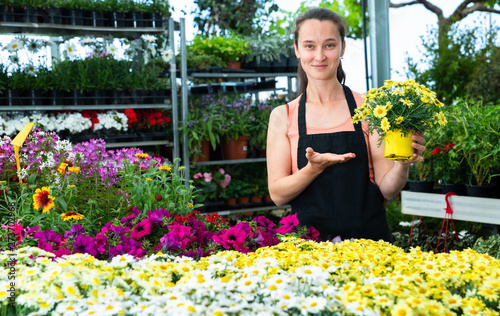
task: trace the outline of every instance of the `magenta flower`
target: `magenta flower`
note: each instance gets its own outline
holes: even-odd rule
[[[125,254],[126,253],[127,253],[129,247],[121,245],[117,245],[116,247],[110,247],[109,252],[109,257],[110,259],[116,256]]]
[[[175,251],[180,249],[184,249],[182,247],[182,243],[181,238],[179,238],[176,234],[172,232],[169,232],[163,236],[160,240],[161,245],[163,250],[166,251]]]
[[[264,216],[258,216],[253,219],[253,223],[254,222],[266,229],[266,231],[268,231],[272,229],[276,224]]]
[[[75,237],[84,233],[85,231],[81,225],[79,224],[74,224],[71,229],[70,231],[66,231],[64,235],[64,239],[66,239],[70,237]]]
[[[163,224],[163,219],[171,216],[170,212],[169,212],[163,208],[159,209],[158,209],[150,211],[147,212],[147,217],[153,226],[154,225]]]
[[[93,256],[96,256],[97,252],[95,248],[95,242],[93,238],[89,236],[82,235],[78,235],[73,243],[74,254],[75,253],[87,253]]]
[[[62,239],[60,235],[51,230],[46,230],[48,231],[38,232],[37,232],[33,235],[34,239],[39,239],[43,240],[47,242],[58,244],[60,243]]]
[[[141,248],[139,248],[133,247],[132,250],[129,251],[128,254],[134,256],[135,258],[139,258],[145,256],[147,254],[145,250]]]
[[[150,234],[151,230],[151,224],[150,220],[146,218],[142,221],[138,223],[130,234],[132,238],[136,239],[136,240],[142,237]]]
[[[295,227],[299,224],[296,213],[289,215],[280,220],[280,224],[282,224],[282,226],[277,229],[277,233],[282,234],[293,232]]]
[[[109,226],[109,230],[113,232],[115,236],[119,236],[118,237],[130,232],[130,229],[128,227],[124,227],[111,225]]]
[[[320,235],[318,230],[313,227],[309,227],[307,232],[305,236],[302,236],[303,239],[308,240],[312,240],[317,242],[319,239],[319,235]]]
[[[186,236],[190,236],[191,234],[191,227],[189,227],[182,225],[177,222],[174,222],[168,227],[174,235],[175,235],[180,239],[184,238]]]
[[[95,244],[97,252],[101,254],[106,252],[106,247],[108,246],[107,239],[107,235],[106,237],[105,233],[98,233],[95,238]]]
[[[222,230],[220,235],[214,235],[213,238],[215,242],[219,244],[225,249],[234,249],[245,253],[249,251],[248,247],[244,246],[246,240],[247,234],[242,228],[241,226],[236,225],[226,230]]]
[[[130,225],[130,224],[137,216],[141,214],[141,211],[137,208],[139,207],[134,207],[132,210],[132,214],[129,215],[121,219],[121,221],[122,225],[126,226]]]
[[[39,248],[48,252],[54,252],[52,244],[51,244],[43,239],[39,239],[38,242],[38,248]]]
[[[271,232],[266,231],[263,227],[258,227],[259,234],[258,235],[254,240],[255,243],[260,247],[264,247],[273,246],[279,244],[279,238],[278,238]]]

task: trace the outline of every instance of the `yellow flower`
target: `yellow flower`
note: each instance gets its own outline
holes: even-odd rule
[[[150,178],[146,178],[146,181],[152,181],[152,179]]]
[[[379,106],[381,105],[377,106],[373,112],[375,117],[380,118],[381,118],[385,117],[387,113],[387,109],[386,106]]]
[[[398,116],[400,117],[396,118],[395,123],[398,125],[402,123],[404,119],[402,116]]]
[[[74,188],[76,186],[74,185],[68,185],[69,188]]]
[[[386,132],[387,131],[389,130],[391,126],[387,118],[388,117],[384,117],[381,122],[381,126],[382,130]]]
[[[140,158],[145,159],[149,157],[150,156],[146,153],[137,153],[134,155],[138,158]]]
[[[179,167],[179,170],[184,170],[185,168],[186,167],[183,166]]]
[[[66,168],[69,165],[66,163],[61,163],[57,170],[62,174],[65,174]]]
[[[33,197],[34,202],[33,205],[35,209],[36,210],[38,210],[41,206],[43,211],[41,212],[46,213],[55,206],[53,201],[55,200],[55,197],[49,195],[50,193],[50,189],[46,187],[42,187],[42,189],[37,188]]]
[[[188,208],[192,208],[195,206],[191,203],[188,203],[187,206]]]
[[[80,167],[72,166],[74,167],[68,167],[68,171],[70,172],[74,172],[74,173],[78,174],[80,170]]]
[[[168,166],[161,166],[160,165],[159,170],[166,171],[171,171],[172,168]]]
[[[415,104],[413,103],[409,100],[405,99],[401,99],[401,102],[409,107],[411,107],[411,106]]]
[[[65,221],[72,220],[72,219],[76,220],[80,220],[83,219],[84,215],[71,211],[67,213],[62,213],[61,215],[61,219]]]
[[[387,101],[386,106],[385,106],[387,110],[390,110],[393,106],[391,102],[389,101]]]
[[[439,125],[444,126],[447,124],[447,121],[445,116],[443,112],[441,110],[439,113],[435,114],[435,116],[436,120]]]

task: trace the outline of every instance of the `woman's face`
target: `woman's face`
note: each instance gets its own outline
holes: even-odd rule
[[[298,40],[295,46],[295,51],[297,58],[300,58],[301,65],[308,77],[308,81],[315,80],[327,80],[336,78],[337,70],[340,60],[344,53],[345,45],[342,41],[338,28],[334,22],[330,21],[321,21],[314,19],[303,21],[300,27],[298,34]]]

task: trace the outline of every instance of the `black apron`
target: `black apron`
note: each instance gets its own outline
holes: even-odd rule
[[[297,217],[301,226],[312,226],[319,231],[321,240],[330,240],[339,235],[341,239],[362,238],[376,240],[382,239],[386,241],[392,242],[392,236],[387,222],[383,196],[377,186],[370,181],[367,146],[360,122],[353,125],[356,131],[347,131],[332,133],[307,135],[305,114],[306,110],[306,95],[305,91],[300,99],[298,117],[298,128],[299,134],[297,160],[298,168],[303,168],[309,162],[305,156],[307,147],[311,147],[315,152],[343,154],[352,152],[357,156],[347,162],[335,164],[326,168],[299,196],[290,202],[292,213],[297,213]],[[352,92],[347,86],[343,85],[344,92],[352,117],[356,108],[356,104]]]

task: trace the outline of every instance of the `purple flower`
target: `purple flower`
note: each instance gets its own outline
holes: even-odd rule
[[[137,208],[139,207],[134,207],[131,214],[121,219],[121,221],[122,225],[126,226],[130,225],[130,224],[137,216],[141,214],[141,211]]]
[[[272,232],[268,232],[262,227],[258,227],[259,234],[258,235],[254,240],[255,243],[260,247],[264,247],[273,246],[279,244],[279,238],[276,237]]]
[[[86,232],[80,224],[74,224],[71,229],[70,231],[66,231],[64,235],[65,240],[66,239],[70,237],[75,237],[84,233]]]
[[[109,253],[109,257],[110,259],[116,256],[124,254],[128,252],[130,247],[122,245],[118,245],[115,247],[110,247]]]
[[[242,228],[242,226],[235,225],[227,230],[223,230],[217,235],[213,236],[214,241],[219,244],[225,249],[234,249],[241,252],[245,253],[249,251],[248,247],[244,246],[246,240],[247,234]]]
[[[189,227],[182,225],[177,222],[174,222],[168,227],[174,235],[175,235],[180,239],[184,238],[186,236],[190,236],[191,234],[191,227]]]
[[[39,239],[38,242],[38,248],[42,249],[48,252],[54,252],[53,250],[53,246],[48,242],[42,239]]]
[[[337,243],[341,242],[342,240],[340,236],[337,236],[332,239],[332,243],[336,244]]]
[[[89,236],[82,235],[77,235],[73,244],[74,253],[87,253],[93,256],[96,256],[97,252],[95,248],[95,242],[93,238]]]
[[[171,216],[170,212],[169,212],[163,208],[159,209],[158,209],[150,211],[147,212],[147,217],[151,223],[151,224],[155,225],[162,224],[164,218],[167,218]]]
[[[40,239],[46,242],[50,242],[52,243],[59,244],[62,240],[61,236],[53,231],[51,230],[46,230],[48,231],[37,232],[33,235],[34,239]]]
[[[128,227],[124,227],[118,226],[110,225],[109,230],[113,232],[115,235],[116,236],[121,236],[125,234],[130,232],[130,229]]]
[[[129,251],[128,254],[134,256],[135,258],[139,258],[145,256],[147,254],[145,250],[141,248],[139,248],[133,247],[132,250]]]
[[[257,217],[256,217],[252,220],[255,222],[260,226],[266,229],[266,231],[268,231],[273,228],[276,224],[264,216],[259,216]]]
[[[95,238],[95,245],[97,252],[101,254],[106,252],[106,246],[108,246],[107,239],[107,235],[106,237],[105,233],[98,233]]]
[[[174,233],[173,232],[169,232],[163,236],[160,240],[160,242],[164,251],[169,251],[167,250],[173,251],[177,250],[182,249],[182,242],[178,236]]]
[[[306,235],[301,237],[302,238],[306,240],[312,240],[317,242],[319,239],[319,235],[320,235],[318,230],[313,227],[309,227],[307,232]]]

